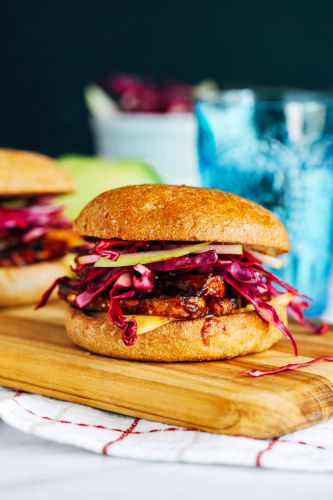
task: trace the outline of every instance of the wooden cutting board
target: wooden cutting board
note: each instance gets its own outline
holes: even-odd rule
[[[178,363],[148,363],[118,360],[91,354],[73,345],[67,337],[63,325],[64,308],[56,302],[36,313],[29,308],[0,311],[0,384],[53,397],[120,413],[211,432],[262,438],[279,436],[327,419],[333,416],[333,363],[324,362],[293,372],[259,378],[242,375],[242,371],[254,368],[266,369],[296,361],[291,355],[290,344],[284,339],[269,351],[224,362]],[[333,330],[322,337],[305,332],[296,326],[294,332],[302,355],[298,360],[305,361],[311,357],[333,353]]]

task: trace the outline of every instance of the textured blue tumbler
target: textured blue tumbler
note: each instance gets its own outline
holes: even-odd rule
[[[227,91],[196,103],[196,113],[198,124],[198,145],[199,161],[202,184],[206,187],[212,187],[235,193],[253,200],[275,212],[285,224],[288,230],[291,243],[291,252],[285,259],[285,266],[279,273],[283,279],[314,299],[307,314],[315,317],[325,310],[332,252],[333,216],[332,208],[333,190],[333,95],[329,94],[303,91],[271,90],[256,91],[248,89]]]

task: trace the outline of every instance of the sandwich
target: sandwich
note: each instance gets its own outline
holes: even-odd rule
[[[10,306],[27,304],[36,302],[50,282],[67,272],[65,257],[69,248],[73,243],[69,231],[71,224],[63,214],[63,207],[53,203],[54,195],[66,193],[72,190],[72,182],[65,172],[61,170],[56,161],[42,155],[29,152],[5,149],[0,149],[0,306]]]
[[[287,308],[301,321],[306,322],[303,315],[304,299],[298,301],[299,293],[272,272],[268,267],[281,267],[279,256],[289,250],[288,234],[284,226],[274,214],[253,202],[219,190],[181,186],[156,185],[125,186],[100,194],[84,208],[74,223],[75,230],[84,239],[84,243],[76,248],[74,276],[64,276],[54,282],[42,297],[37,307],[43,306],[52,292],[57,286],[60,298],[68,304],[66,326],[69,337],[78,345],[92,352],[116,358],[161,361],[184,361],[224,359],[268,349],[285,335],[290,340],[297,354],[297,347],[287,325]]]

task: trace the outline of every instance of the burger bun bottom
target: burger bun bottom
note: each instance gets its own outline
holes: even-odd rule
[[[54,280],[68,272],[68,268],[65,259],[58,259],[53,261],[44,262],[18,267],[4,267],[0,268],[0,307],[7,307],[31,304],[36,304],[44,292],[52,284]]]
[[[241,312],[213,319],[209,324],[209,328],[205,328],[209,337],[208,342],[203,342],[202,330],[209,320],[205,319],[172,321],[144,334],[139,334],[137,340],[133,346],[127,346],[123,343],[120,330],[112,324],[106,313],[99,313],[93,316],[88,316],[84,312],[70,307],[67,315],[66,322],[67,333],[74,343],[89,351],[106,356],[131,360],[150,361],[158,361],[162,362],[218,360],[264,351],[280,340],[283,335],[277,328],[261,319],[255,311]],[[283,323],[287,324],[286,305],[292,300],[293,296],[289,294],[283,294],[271,301]]]

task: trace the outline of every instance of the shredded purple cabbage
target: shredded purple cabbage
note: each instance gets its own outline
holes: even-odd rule
[[[261,295],[267,291],[267,286],[261,279],[255,283],[248,282],[244,284],[244,282],[237,280],[238,272],[232,273],[235,266],[231,265],[221,269],[220,273],[227,283],[228,283],[242,296],[250,303],[253,305],[258,314],[263,320],[276,326],[290,341],[293,347],[294,353],[296,356],[298,352],[297,345],[290,331],[279,318],[274,307],[270,304],[262,299]],[[252,272],[255,276],[255,271]]]
[[[308,308],[309,306],[308,302],[301,300],[295,299],[291,302],[290,302],[287,309],[289,314],[295,321],[317,334],[322,335],[328,331],[328,327],[327,323],[315,323],[306,319],[304,315],[304,309]]]
[[[135,291],[131,290],[117,294],[121,290],[130,287],[132,282],[132,278],[130,272],[125,272],[118,278],[113,287],[109,292],[110,302],[108,313],[110,319],[122,332],[122,340],[126,346],[131,346],[136,342],[137,336],[137,324],[135,320],[124,317],[121,308],[121,299],[135,296]]]
[[[149,290],[153,289],[154,285],[154,273],[149,269],[145,266],[141,264],[138,264],[133,267],[134,272],[133,275],[133,286],[138,290]]]
[[[290,371],[296,370],[300,368],[309,366],[317,363],[323,361],[333,362],[333,356],[320,356],[309,360],[305,362],[290,364],[285,365],[275,368],[267,370],[253,370],[245,371],[244,374],[250,375],[254,377],[261,377],[261,376],[277,374]]]
[[[93,249],[88,252],[94,254],[90,257],[99,258],[99,256],[101,256],[109,259],[113,261],[116,261],[119,257],[120,253],[121,252],[116,250],[112,250],[112,247],[116,246],[116,243],[112,240],[110,241],[106,240],[102,240],[97,243]]]
[[[66,229],[71,227],[71,223],[63,214],[63,206],[59,206],[51,205],[51,197],[39,197],[25,200],[23,206],[17,207],[8,207],[0,204],[0,231],[1,239],[7,239],[13,234],[21,239],[22,243],[27,243],[41,238],[51,229]]]
[[[111,321],[122,330],[122,337],[125,345],[132,345],[136,340],[136,322],[123,316],[121,309],[121,299],[127,297],[139,297],[145,292],[153,289],[155,278],[166,273],[182,273],[191,269],[201,273],[211,273],[222,276],[226,283],[248,302],[253,305],[257,313],[263,320],[276,326],[291,342],[295,355],[297,355],[297,345],[290,331],[280,319],[273,305],[267,302],[267,298],[276,297],[286,290],[295,296],[288,308],[290,315],[300,323],[318,333],[325,333],[327,325],[314,325],[305,319],[303,310],[308,304],[300,293],[271,272],[266,270],[258,260],[246,252],[242,256],[228,255],[220,259],[215,250],[211,250],[198,254],[191,254],[176,258],[144,265],[140,264],[134,266],[109,268],[94,268],[93,264],[101,256],[117,261],[120,254],[162,248],[172,244],[165,242],[127,241],[115,240],[100,240],[94,243],[89,243],[77,248],[76,266],[72,270],[78,274],[78,278],[71,279],[66,277],[58,279],[42,297],[37,307],[44,306],[55,287],[64,279],[72,287],[81,292],[76,296],[75,306],[83,310],[98,294],[108,294],[110,298],[110,304],[108,312]]]
[[[116,283],[118,278],[124,273],[124,270],[120,271],[119,272],[119,268],[115,268],[110,270],[92,284],[88,286],[86,290],[82,293],[76,297],[76,302],[75,300],[76,305],[80,308],[84,308],[88,304],[98,295],[102,292]]]

